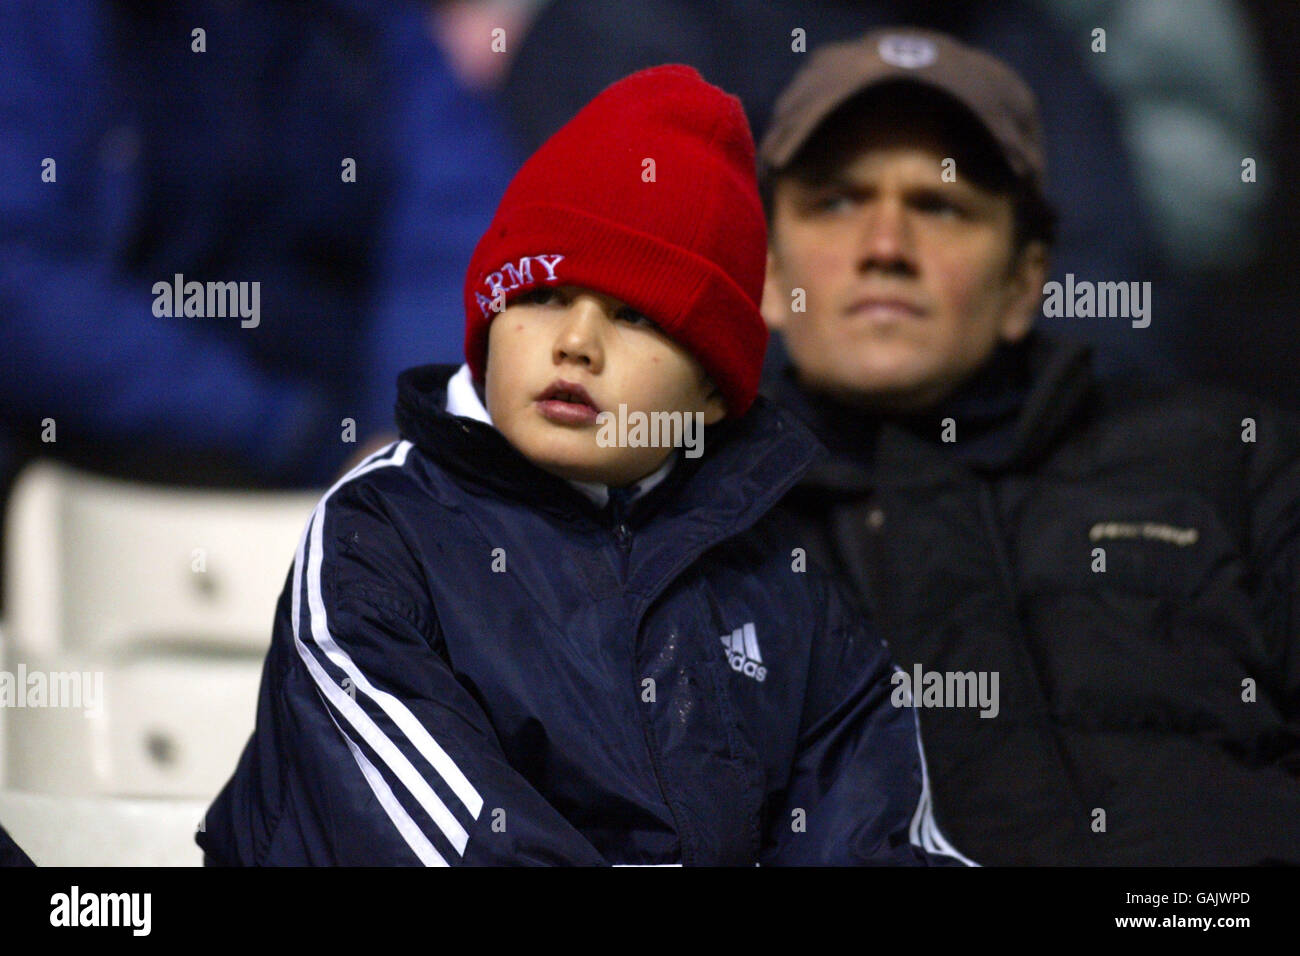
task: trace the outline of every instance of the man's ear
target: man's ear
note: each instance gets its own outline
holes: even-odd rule
[[[776,254],[770,246],[767,256],[766,271],[760,309],[762,316],[770,330],[781,330],[785,325],[790,315],[789,298],[780,277],[780,270]]]
[[[1014,343],[1025,337],[1032,327],[1041,305],[1042,290],[1046,279],[1048,264],[1047,246],[1042,241],[1030,241],[1020,252],[1009,276],[1006,301],[1000,331],[1001,338],[1008,343]]]

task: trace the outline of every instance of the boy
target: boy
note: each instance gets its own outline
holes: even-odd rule
[[[767,335],[759,311],[767,239],[755,182],[753,145],[739,103],[682,66],[642,71],[608,88],[528,160],[513,180],[467,271],[467,367],[409,369],[399,380],[398,423],[404,439],[370,457],[322,498],[305,532],[277,616],[253,738],[197,837],[210,862],[223,864],[526,863],[608,864],[920,863],[945,844],[932,826],[913,716],[891,706],[888,660],[818,575],[767,533],[760,519],[806,468],[816,445],[799,425],[754,398]],[[609,438],[605,415],[669,414],[710,425],[703,456]]]

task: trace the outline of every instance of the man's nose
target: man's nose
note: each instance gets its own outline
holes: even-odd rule
[[[603,346],[601,340],[602,325],[604,318],[601,304],[591,296],[580,295],[571,302],[566,310],[557,333],[553,350],[553,359],[556,364],[572,363],[584,366],[592,373],[598,373],[603,365]]]
[[[859,241],[859,265],[861,269],[880,268],[888,271],[911,270],[914,265],[914,252],[912,227],[902,202],[885,199],[865,206],[862,213],[862,223]]]

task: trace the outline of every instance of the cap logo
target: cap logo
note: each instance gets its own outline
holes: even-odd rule
[[[909,69],[915,69],[927,66],[934,62],[937,57],[937,48],[933,42],[923,37],[903,35],[887,35],[878,42],[878,52],[882,60],[894,66]]]
[[[487,293],[475,289],[475,298],[483,317],[498,309],[500,304],[504,302],[504,293],[539,283],[555,283],[559,280],[554,269],[566,257],[562,254],[521,256],[516,266],[514,261],[504,263],[500,270],[488,274],[481,283]],[[535,280],[532,266],[534,262],[539,263],[546,274],[544,278],[539,275]]]

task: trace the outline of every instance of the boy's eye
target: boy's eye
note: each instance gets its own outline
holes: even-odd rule
[[[538,286],[515,298],[515,303],[534,305],[545,305],[558,300],[558,295],[554,289],[543,286]]]
[[[643,313],[626,306],[619,309],[615,316],[620,320],[639,326],[653,328],[657,328],[657,324],[651,319]]]

